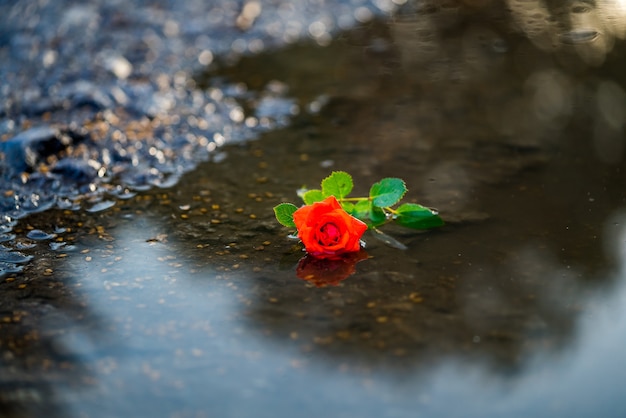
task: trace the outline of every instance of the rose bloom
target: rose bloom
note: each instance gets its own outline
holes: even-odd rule
[[[320,258],[336,258],[345,253],[360,251],[360,238],[367,229],[367,224],[348,214],[340,205],[335,196],[330,196],[323,201],[304,206],[295,211],[293,219],[298,231],[298,236],[303,243],[307,252],[313,256]]]

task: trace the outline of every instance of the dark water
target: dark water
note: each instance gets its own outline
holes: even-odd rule
[[[288,127],[268,130],[258,138],[213,149],[214,158],[181,175],[176,184],[97,199],[77,211],[57,207],[22,218],[11,229],[6,254],[24,254],[23,273],[6,273],[0,283],[0,414],[9,417],[99,417],[122,416],[209,417],[343,416],[424,417],[625,416],[621,346],[626,340],[624,129],[626,118],[624,34],[626,14],[619,2],[586,3],[537,4],[509,2],[506,9],[487,2],[469,6],[420,2],[389,19],[379,19],[336,34],[332,43],[305,41],[234,60],[216,57],[216,64],[193,75],[199,89],[210,89],[215,80],[252,91],[281,85],[281,95],[301,110],[291,114]],[[407,246],[407,250],[394,249],[372,235],[366,235],[368,259],[356,263],[356,273],[335,285],[303,281],[295,275],[302,249],[273,218],[272,207],[283,200],[297,202],[296,189],[315,185],[333,169],[352,173],[358,194],[384,176],[402,177],[410,189],[406,199],[438,208],[447,226],[423,234],[385,227],[384,231]]]

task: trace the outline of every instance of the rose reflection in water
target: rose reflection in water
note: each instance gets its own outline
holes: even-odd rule
[[[302,279],[314,284],[317,287],[336,286],[342,281],[354,274],[356,271],[356,264],[370,257],[364,249],[359,251],[343,254],[340,258],[332,259],[321,259],[308,254],[299,260],[296,270],[297,276]]]

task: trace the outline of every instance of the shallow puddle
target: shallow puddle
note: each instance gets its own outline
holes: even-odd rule
[[[5,416],[107,417],[112,416],[217,417],[358,416],[411,417],[593,416],[618,417],[626,413],[621,384],[626,375],[618,360],[626,335],[624,136],[626,117],[624,44],[607,29],[626,17],[601,20],[606,9],[540,10],[553,16],[542,26],[512,1],[509,11],[424,6],[417,14],[372,23],[342,34],[327,47],[305,43],[246,58],[229,67],[217,65],[197,78],[200,86],[220,77],[254,90],[274,80],[284,83],[301,110],[288,128],[264,134],[259,140],[221,147],[217,157],[188,173],[173,187],[145,191],[89,211],[52,210],[23,219],[12,231],[26,260],[23,274],[7,274],[2,283],[0,405]],[[297,188],[314,187],[334,169],[351,172],[359,195],[382,177],[403,177],[410,189],[405,199],[438,208],[447,226],[420,233],[385,226],[383,231],[408,247],[402,251],[367,233],[365,255],[352,265],[330,266],[347,274],[307,281],[296,275],[299,268],[319,268],[303,259],[302,247],[275,221],[272,207],[283,201],[298,202]],[[575,25],[584,13],[584,25],[605,24],[595,32]],[[566,37],[559,48],[546,41]]]

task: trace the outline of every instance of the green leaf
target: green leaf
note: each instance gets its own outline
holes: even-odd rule
[[[353,214],[355,208],[355,204],[351,202],[345,202],[345,201],[341,203],[342,208],[349,214]]]
[[[351,215],[366,223],[370,229],[381,225],[387,222],[387,217],[385,213],[381,208],[373,206],[371,201],[364,199],[359,201],[355,204],[352,212],[350,212]]]
[[[352,191],[353,183],[352,177],[348,173],[341,171],[331,172],[331,175],[324,179],[321,183],[322,192],[324,197],[335,196],[339,200],[344,198]]]
[[[381,207],[389,207],[394,205],[399,202],[406,192],[407,190],[405,183],[402,179],[396,178],[385,178],[371,186],[370,193],[370,198],[374,206]]]
[[[362,220],[368,219],[372,206],[371,201],[365,199],[359,201],[354,205],[354,209],[351,213],[351,215]]]
[[[440,216],[434,211],[418,204],[406,203],[399,206],[396,210],[396,216],[394,220],[397,224],[414,229],[427,229],[442,226],[444,223]]]
[[[289,203],[281,203],[273,208],[276,218],[281,225],[288,227],[294,227],[296,226],[293,220],[293,216],[294,212],[299,208],[293,204]]]
[[[369,213],[369,222],[366,222],[370,228],[382,225],[387,222],[387,218],[385,212],[381,208],[373,205]]]
[[[308,205],[324,200],[324,195],[323,195],[321,190],[317,189],[313,189],[307,191],[301,196],[305,204]]]
[[[428,208],[418,204],[412,203],[405,203],[401,205],[395,210],[396,213],[401,214],[421,213],[425,212],[432,213],[432,210]]]

